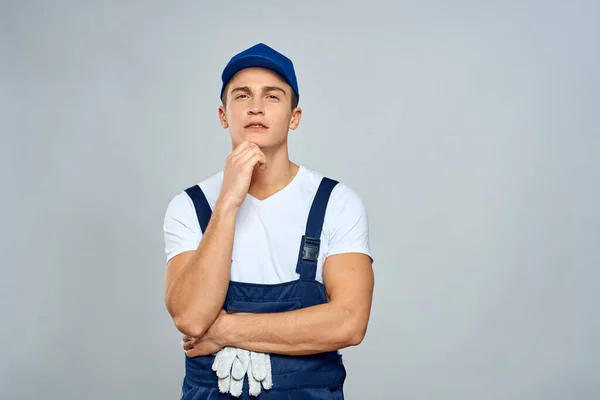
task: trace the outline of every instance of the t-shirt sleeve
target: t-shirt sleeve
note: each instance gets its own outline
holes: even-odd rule
[[[338,183],[332,192],[326,213],[325,226],[325,231],[328,235],[328,247],[327,256],[337,254],[354,252],[363,253],[369,256],[373,260],[369,243],[369,228],[367,211],[362,201],[358,195],[346,185]]]
[[[186,193],[182,192],[173,198],[168,205],[165,214],[163,227],[166,259],[167,263],[173,257],[186,251],[196,250],[201,240],[202,234],[198,221],[193,203]]]

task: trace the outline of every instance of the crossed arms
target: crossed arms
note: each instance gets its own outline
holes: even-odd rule
[[[335,350],[360,344],[366,332],[371,308],[374,279],[370,257],[361,253],[348,253],[329,256],[325,261],[323,269],[323,280],[329,299],[328,303],[287,312],[263,314],[237,315],[226,314],[222,309],[230,278],[230,267],[236,216],[236,209],[221,208],[215,210],[197,250],[182,253],[169,260],[165,280],[165,301],[167,309],[179,331],[188,336],[196,339],[192,349],[188,350],[188,356],[213,354],[225,346],[232,346],[258,352],[298,355],[303,355]]]

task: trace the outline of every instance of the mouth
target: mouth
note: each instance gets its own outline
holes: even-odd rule
[[[255,121],[253,121],[251,122],[244,127],[247,129],[266,129],[269,127],[263,123]]]

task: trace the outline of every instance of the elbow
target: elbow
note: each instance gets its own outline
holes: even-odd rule
[[[368,313],[364,313],[360,310],[354,309],[351,307],[341,307],[336,312],[338,319],[336,325],[342,328],[337,330],[337,339],[342,346],[343,347],[359,346],[363,341],[366,334],[369,317]]]
[[[203,324],[200,318],[190,318],[188,314],[183,310],[181,310],[174,306],[173,302],[166,300],[166,306],[167,310],[172,319],[175,326],[178,331],[188,336],[198,338],[203,336],[208,329],[209,325]]]
[[[174,324],[178,331],[186,335],[191,337],[198,338],[202,337],[206,332],[208,328],[204,325],[200,324],[196,321],[192,321],[188,318],[183,317],[179,316],[174,316],[173,319]]]
[[[367,321],[363,318],[356,316],[349,316],[345,324],[346,329],[343,330],[343,337],[342,339],[346,346],[346,347],[357,346],[362,343],[365,337],[367,328]]]
[[[366,327],[362,327],[358,326],[348,332],[345,339],[346,342],[348,347],[360,345],[364,339],[364,338],[366,334]]]

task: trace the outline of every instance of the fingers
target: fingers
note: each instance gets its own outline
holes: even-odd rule
[[[240,380],[233,378],[233,376],[231,377],[229,393],[233,396],[235,397],[239,397],[241,395],[243,387],[243,374]]]
[[[239,155],[252,146],[256,146],[255,144],[249,141],[244,141],[235,147],[231,154],[231,156]]]
[[[186,335],[184,335],[181,342],[180,342],[183,349],[187,351],[193,349],[196,343],[197,343],[197,339]]]
[[[245,141],[239,145],[227,156],[226,160],[227,164],[233,165],[237,163],[237,161],[241,155],[245,154],[248,150],[252,148],[253,146],[257,147],[259,147],[254,144],[250,142]]]
[[[232,153],[230,156],[230,161],[232,165],[240,164],[240,159],[241,159],[246,156],[250,152],[255,151],[258,146],[254,146],[250,147],[251,145],[245,147],[242,151],[236,153],[236,152]]]
[[[216,372],[220,363],[220,362],[222,355],[222,350],[220,350],[215,356],[211,369]]]
[[[235,160],[241,155],[245,153],[250,149],[254,147],[258,147],[257,145],[253,143],[248,141],[244,141],[234,149],[228,157],[229,160],[233,162]]]
[[[235,397],[240,397],[243,390],[244,376],[248,376],[248,384],[249,394],[255,397],[259,395],[262,389],[267,390],[271,389],[273,385],[271,373],[271,364],[270,355],[265,353],[259,353],[228,346],[225,347],[216,354],[212,369],[217,373],[218,379],[218,388],[221,393],[229,393]]]
[[[232,377],[238,380],[242,379],[246,373],[248,369],[250,358],[250,351],[237,348],[236,358],[233,363],[232,370]]]
[[[265,358],[265,364],[266,376],[264,380],[262,381],[262,385],[265,390],[267,390],[271,389],[273,385],[272,378],[271,364],[270,355],[266,353]]]
[[[238,161],[237,160],[238,165],[246,165],[252,168],[258,164],[261,170],[266,170],[266,157],[263,152],[259,149],[254,150],[250,149],[240,157]]]
[[[218,379],[218,386],[220,393],[228,393],[230,389],[231,378],[230,376],[226,376],[228,377]]]
[[[257,163],[262,171],[266,169],[266,157],[262,151],[258,146],[254,144],[250,144],[250,146],[243,151],[236,155],[232,155],[231,162],[234,165],[248,165],[254,167]]]
[[[230,392],[232,385],[238,385],[233,382],[230,372],[232,364],[236,355],[236,349],[231,347],[225,347],[216,354],[212,367],[212,370],[216,372],[218,379],[218,388],[221,393],[226,393]]]
[[[259,381],[263,381],[266,376],[266,357],[265,353],[251,352],[250,357],[251,357],[252,373],[255,379]]]
[[[216,373],[219,378],[223,378],[229,376],[231,371],[232,365],[236,357],[236,349],[232,347],[226,347],[222,350],[223,352],[221,358],[218,363]]]
[[[252,358],[250,358],[250,362],[247,375],[248,376],[248,380],[249,392],[251,396],[255,396],[255,397],[259,395],[261,391],[261,383],[255,379],[253,374],[252,371]]]

